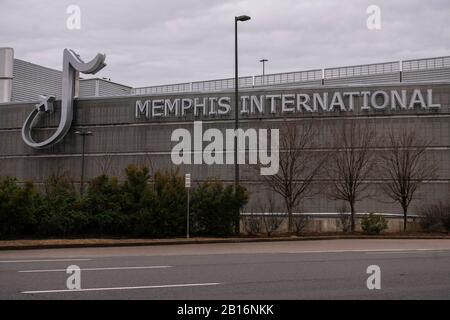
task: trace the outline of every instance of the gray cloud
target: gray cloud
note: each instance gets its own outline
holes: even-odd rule
[[[62,50],[66,47],[72,48],[88,59],[98,51],[106,53],[108,66],[98,75],[108,77],[115,81],[135,86],[142,86],[229,77],[234,73],[234,15],[247,14],[253,17],[251,21],[239,24],[240,74],[245,75],[255,75],[261,72],[260,58],[265,57],[269,59],[267,67],[268,72],[280,72],[433,56],[450,55],[450,3],[446,0],[377,0],[373,1],[355,0],[338,1],[334,0],[246,0],[224,1],[207,0],[121,1],[64,0],[60,1],[0,0],[0,46],[15,47],[15,57],[60,69]],[[380,5],[382,18],[382,30],[372,32],[366,28],[366,7],[371,4]],[[81,7],[81,30],[67,30],[66,25],[66,9],[71,3]]]

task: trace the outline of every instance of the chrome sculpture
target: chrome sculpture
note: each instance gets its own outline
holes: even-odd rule
[[[41,149],[50,147],[58,143],[63,139],[70,129],[73,118],[73,101],[75,86],[76,71],[86,74],[95,74],[107,65],[104,63],[106,56],[103,54],[97,54],[95,58],[86,63],[82,61],[78,54],[69,49],[65,49],[63,55],[62,87],[61,116],[57,130],[52,136],[45,140],[37,143],[32,137],[32,130],[39,120],[44,114],[53,112],[53,108],[54,96],[40,96],[40,101],[29,115],[26,120],[22,128],[22,138],[25,143],[31,147],[37,149]]]

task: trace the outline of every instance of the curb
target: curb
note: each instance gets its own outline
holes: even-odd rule
[[[450,236],[444,235],[432,235],[410,236],[406,235],[402,236],[390,236],[386,235],[378,236],[360,235],[340,236],[326,236],[284,237],[262,238],[234,238],[212,239],[194,239],[186,240],[182,239],[176,240],[132,241],[122,242],[118,239],[117,242],[79,243],[43,244],[4,245],[0,245],[0,251],[11,250],[51,249],[68,248],[84,248],[107,247],[118,247],[141,246],[175,245],[190,244],[203,244],[226,243],[246,243],[269,242],[294,241],[307,241],[330,240],[361,239],[445,239],[450,240]]]

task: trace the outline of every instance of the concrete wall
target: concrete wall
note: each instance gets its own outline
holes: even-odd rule
[[[95,78],[90,79],[80,79],[80,97],[107,97],[129,95],[131,92],[131,87],[126,86],[103,79]]]
[[[339,233],[343,231],[340,219],[335,215],[316,215],[309,215],[310,219],[303,232],[304,233]],[[263,215],[250,215],[244,214],[241,218],[241,233],[246,234],[250,234],[249,224],[253,218],[253,220],[258,220],[260,225],[260,234],[266,233],[267,231],[263,222]],[[382,232],[384,233],[392,233],[403,232],[403,217],[399,216],[385,216],[388,224],[388,228]],[[273,234],[274,235],[286,233],[288,232],[288,220],[286,215],[280,215],[279,218],[282,222],[278,228]],[[407,231],[419,231],[421,230],[418,217],[409,217],[407,223]],[[358,215],[355,221],[355,230],[358,232],[362,232],[361,223],[361,215]],[[299,216],[298,215],[294,215],[294,219]]]
[[[62,71],[46,67],[18,59],[14,59],[12,87],[12,94],[11,101],[16,102],[38,101],[39,95],[52,95],[61,100],[62,88]],[[80,82],[80,97],[107,96],[112,96],[129,95],[131,92],[131,87],[112,82],[104,79],[94,78],[92,79],[82,79]]]
[[[39,95],[52,95],[59,99],[61,98],[62,88],[61,84],[62,82],[62,73],[61,71],[45,67],[18,59],[14,59],[13,75],[14,75],[12,86],[12,101],[37,101]]]
[[[74,134],[75,130],[82,129],[91,130],[94,134],[86,139],[86,180],[102,173],[123,177],[123,169],[130,164],[153,165],[156,169],[174,167],[171,161],[170,152],[175,143],[170,142],[171,131],[178,128],[192,129],[194,116],[189,114],[182,118],[135,119],[135,104],[137,99],[162,99],[169,96],[157,95],[154,96],[135,96],[108,98],[91,98],[75,100],[75,112],[72,130],[61,143],[49,149],[35,150],[24,144],[21,138],[21,126],[34,105],[30,103],[20,103],[0,104],[0,175],[8,175],[18,177],[19,181],[32,180],[40,184],[53,172],[66,170],[72,175],[75,181],[79,181],[81,162],[81,137]],[[281,128],[286,119],[300,123],[312,121],[321,127],[317,138],[320,148],[330,148],[332,127],[347,119],[355,119],[359,121],[367,121],[381,133],[393,128],[410,127],[419,131],[424,137],[433,139],[433,144],[427,153],[428,158],[438,162],[439,168],[437,178],[427,181],[419,191],[420,200],[412,204],[412,213],[416,211],[416,206],[449,198],[450,192],[450,84],[410,85],[401,85],[328,87],[308,88],[248,89],[241,94],[262,94],[307,93],[327,91],[331,94],[336,91],[344,92],[351,91],[405,89],[409,92],[415,89],[433,89],[434,103],[439,103],[443,106],[435,111],[418,109],[398,111],[391,110],[362,112],[356,110],[352,112],[276,114],[242,116],[241,127],[272,128]],[[185,165],[179,167],[181,173],[190,171],[194,182],[216,177],[230,184],[233,180],[233,165]],[[380,192],[377,184],[370,180],[372,197],[357,203],[357,212],[384,212],[401,213],[397,204],[388,203]],[[335,212],[342,204],[336,201],[331,201],[323,191],[327,187],[326,183],[318,181],[314,184],[319,192],[303,204],[303,212]],[[265,190],[259,176],[248,166],[242,165],[241,170],[241,178],[252,194],[249,206],[256,206],[266,199],[269,191]],[[56,103],[56,112],[43,117],[36,133],[36,137],[44,137],[52,134],[59,122],[59,102]],[[204,118],[204,130],[213,127],[223,130],[233,127],[233,110],[229,115]],[[171,96],[192,98],[209,96],[207,94],[192,94],[185,93]],[[233,96],[232,91],[211,94],[215,96]],[[355,100],[356,107],[362,104],[362,98],[358,96]],[[379,140],[379,146],[383,147],[383,140]],[[235,104],[232,98],[231,105]]]

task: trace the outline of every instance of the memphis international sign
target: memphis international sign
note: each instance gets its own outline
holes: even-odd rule
[[[244,95],[240,97],[240,114],[247,115],[290,113],[328,113],[340,111],[359,111],[384,110],[400,111],[417,109],[428,110],[441,108],[441,105],[433,102],[433,89],[422,90],[415,89],[411,91],[403,90],[390,90],[334,92],[315,92],[311,94],[300,93],[254,95]],[[159,98],[144,100],[136,100],[135,107],[135,115],[137,119],[143,117],[150,119],[169,117],[183,117],[189,114],[205,117],[227,115],[231,113],[231,96],[205,96],[194,98],[169,98],[163,99]],[[357,104],[357,99],[362,102]]]
[[[410,91],[404,90],[392,90],[332,92],[296,93],[253,95],[241,95],[240,100],[240,113],[244,115],[291,113],[328,113],[340,111],[353,111],[358,109],[362,111],[379,110],[411,110],[417,108],[424,110],[439,109],[441,105],[433,102],[433,89],[422,90],[415,89]],[[22,126],[22,139],[29,146],[36,149],[42,149],[51,147],[64,139],[71,127],[73,118],[73,101],[76,73],[94,74],[106,66],[104,54],[98,54],[90,62],[85,62],[72,50],[64,49],[63,57],[61,116],[59,124],[55,132],[48,138],[42,141],[35,141],[32,135],[33,129],[43,115],[53,112],[54,96],[40,96],[40,101],[30,113]],[[161,99],[135,100],[135,118],[155,119],[165,117],[183,117],[190,113],[201,117],[227,115],[231,114],[231,96],[211,96],[193,98],[179,97]]]

